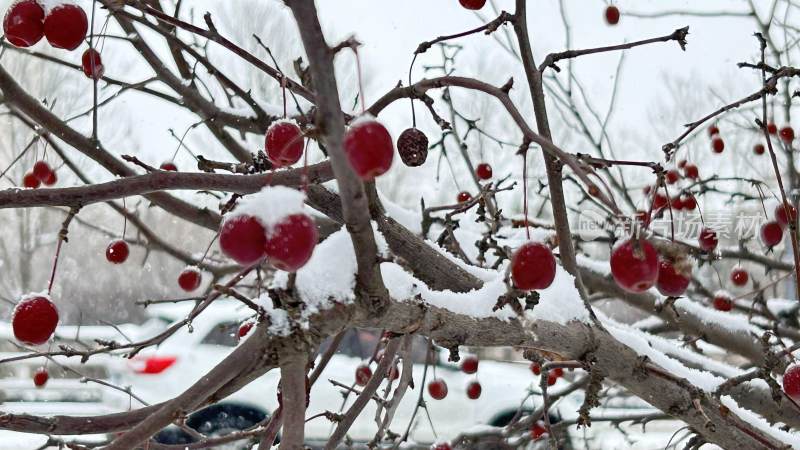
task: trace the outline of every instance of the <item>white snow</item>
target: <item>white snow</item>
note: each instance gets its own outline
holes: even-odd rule
[[[477,318],[493,317],[504,320],[508,320],[516,316],[510,308],[504,308],[495,312],[491,311],[498,297],[506,292],[507,288],[501,277],[489,282],[484,283],[482,288],[464,293],[458,293],[447,290],[443,291],[432,290],[423,282],[415,278],[396,263],[382,263],[381,268],[384,281],[392,297],[399,301],[408,301],[413,300],[418,296],[428,304],[462,314]]]
[[[355,275],[357,267],[355,255],[349,233],[342,228],[317,245],[311,258],[305,265],[297,271],[295,285],[308,310],[315,312],[327,308],[331,300],[343,303],[348,303],[354,300]],[[280,288],[285,288],[288,282],[289,273],[280,271],[275,274],[273,285]]]
[[[295,286],[307,307],[302,314],[307,317],[331,306],[331,301],[342,303],[348,303],[354,300],[355,275],[357,271],[357,264],[351,238],[346,228],[342,228],[317,245],[311,258],[306,264],[296,272]],[[371,222],[379,255],[386,257],[389,253],[388,245],[382,234],[377,231],[377,223]],[[273,287],[283,288],[287,287],[289,274],[278,270],[272,282]]]
[[[767,307],[772,314],[777,315],[781,315],[787,313],[791,311],[797,307],[797,300],[786,299],[778,298],[774,298],[766,300]]]
[[[637,329],[642,330],[646,330],[652,327],[656,327],[661,325],[665,322],[657,316],[648,316],[643,319],[635,322],[631,324],[631,327]]]
[[[723,297],[727,298],[732,299],[734,298],[729,291],[728,291],[724,289],[720,289],[716,291],[713,293],[714,297]]]
[[[87,16],[87,20],[90,16],[91,12],[91,0],[36,0],[38,4],[42,7],[45,13],[45,18],[54,10],[60,7],[67,6],[76,6],[82,9]]]
[[[41,435],[0,430],[0,450],[11,450],[34,449],[42,448],[48,441],[48,437],[44,435]]]
[[[629,327],[604,318],[604,322],[608,331],[621,343],[634,350],[637,354],[647,356],[655,365],[660,367],[677,376],[685,378],[695,386],[708,392],[712,391],[724,381],[724,379],[707,372],[687,367],[679,361],[668,356],[650,345],[651,336]]]
[[[740,375],[744,371],[682,348],[679,343],[663,338],[645,333],[614,321],[606,317],[601,313],[597,313],[610,333],[619,341],[641,355],[645,355],[656,365],[679,377],[685,378],[695,386],[707,392],[712,392],[728,378]],[[769,386],[762,380],[758,379],[745,382],[752,390],[769,391]],[[673,357],[677,357],[713,372],[688,367]],[[741,419],[748,420],[744,415],[740,415]]]
[[[562,266],[556,265],[556,276],[552,284],[546,289],[538,291],[540,295],[539,303],[533,309],[527,313],[527,318],[531,320],[541,320],[565,324],[574,321],[589,322],[589,315],[575,287],[575,280],[573,276],[564,270]]]
[[[601,275],[608,276],[611,274],[610,265],[609,261],[597,260],[581,254],[576,254],[576,260],[579,266],[586,268],[596,273]]]
[[[494,278],[486,281],[480,289],[464,293],[433,290],[423,282],[415,278],[396,263],[383,263],[381,267],[384,281],[392,297],[400,301],[412,301],[418,297],[425,303],[457,313],[477,318],[491,317],[506,320],[516,317],[515,313],[508,307],[493,311],[499,297],[507,292],[508,288],[502,275],[504,270],[497,271]],[[564,324],[574,321],[589,321],[588,313],[580,300],[574,285],[574,278],[557,265],[556,277],[552,285],[546,289],[539,291],[541,301],[525,315],[528,320],[541,320]]]
[[[278,125],[287,123],[296,126],[298,126],[296,121],[292,119],[285,118],[281,118],[281,119],[276,120],[271,124],[270,125],[267,131],[268,133],[270,129]]]
[[[299,190],[284,186],[267,186],[260,191],[242,198],[232,213],[227,215],[226,220],[236,216],[246,214],[257,218],[265,228],[268,236],[270,235],[273,227],[284,218],[290,215],[304,213],[305,194]]]
[[[371,122],[378,122],[376,118],[372,115],[368,113],[365,113],[358,116],[351,121],[349,125],[351,129]]]
[[[743,374],[742,370],[690,350],[682,346],[683,343],[677,341],[671,340],[655,335],[647,334],[646,339],[649,343],[651,347],[666,354],[679,358],[683,361],[695,364],[717,374],[728,378],[737,376]]]
[[[271,309],[269,312],[269,316],[270,324],[267,331],[271,334],[281,336],[287,336],[291,334],[291,323],[287,311],[282,309]]]
[[[194,265],[188,265],[182,270],[185,271],[190,271],[195,272],[199,274],[202,274],[202,272],[199,267],[198,267]]]
[[[787,443],[796,449],[800,447],[800,434],[788,432],[772,426],[761,416],[749,410],[740,407],[736,401],[731,396],[721,396],[721,403],[727,407],[741,419],[748,424],[781,442]]]
[[[45,13],[45,17],[51,13],[52,11],[60,6],[67,5],[76,5],[76,2],[72,0],[37,0],[37,2],[43,9]]]
[[[387,215],[402,225],[414,234],[419,235],[422,233],[421,214],[419,211],[415,210],[406,209],[394,202],[384,195],[379,192],[379,198],[386,211]]]
[[[270,324],[267,329],[267,333],[279,336],[288,336],[291,332],[291,321],[286,310],[282,309],[275,309],[272,300],[266,292],[254,300],[254,302],[263,308],[266,316]],[[254,333],[248,332],[242,339],[248,338]]]
[[[750,324],[746,316],[733,312],[722,312],[702,305],[697,302],[687,298],[683,297],[676,300],[674,304],[676,308],[683,309],[689,314],[698,318],[706,325],[715,327],[729,331],[736,331],[746,333],[754,333],[759,336],[762,332],[758,328]]]

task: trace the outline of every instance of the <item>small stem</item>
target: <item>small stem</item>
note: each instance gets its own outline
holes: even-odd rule
[[[68,227],[71,222],[80,209],[78,206],[74,208],[71,208],[67,216],[62,224],[61,230],[59,231],[57,247],[53,262],[51,274],[48,285],[48,295],[50,295],[52,290],[56,273],[58,263],[63,242],[67,241]]]
[[[357,47],[352,47],[355,56],[358,82],[359,94],[361,104],[362,114],[366,113],[366,107],[365,103],[364,94],[362,74],[362,69]]]

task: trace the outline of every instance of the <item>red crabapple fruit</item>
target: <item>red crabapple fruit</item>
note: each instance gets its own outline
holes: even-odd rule
[[[644,239],[630,239],[616,246],[612,252],[610,262],[612,275],[617,284],[625,290],[634,293],[640,293],[649,289],[657,282],[659,265],[657,252],[651,243]]]
[[[61,4],[50,10],[44,20],[44,34],[50,44],[54,47],[69,50],[73,50],[80,46],[86,37],[88,29],[88,20],[84,11],[80,6],[73,4]]]
[[[265,140],[265,151],[268,159],[276,168],[280,168],[289,166],[299,161],[302,156],[304,148],[304,141],[301,128],[293,122],[288,120],[280,120],[272,123],[267,130]]]
[[[23,0],[15,3],[8,9],[3,21],[3,28],[6,39],[13,45],[17,47],[29,47],[37,43],[44,35],[44,10],[36,0]]]
[[[47,296],[41,295],[31,295],[24,298],[15,306],[12,317],[12,328],[16,339],[24,344],[35,345],[40,345],[46,343],[54,333],[59,319],[59,314],[57,308]]]
[[[543,244],[535,242],[528,242],[516,250],[512,256],[511,265],[511,273],[515,287],[523,291],[538,290],[545,289],[551,285],[555,278],[556,270],[556,263],[555,258],[550,248]]]

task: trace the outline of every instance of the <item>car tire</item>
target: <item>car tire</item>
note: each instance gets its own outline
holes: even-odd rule
[[[268,415],[264,412],[251,407],[233,404],[222,404],[209,406],[189,416],[186,425],[204,435],[211,437],[218,437],[249,428],[264,420]],[[163,444],[186,444],[194,442],[194,438],[177,427],[172,426],[162,430],[154,436],[156,441]],[[245,441],[240,441],[232,445],[223,447],[234,449],[248,449],[252,447]]]
[[[499,427],[503,427],[509,424],[514,418],[518,414],[518,410],[512,410],[510,411],[506,411],[497,415],[490,423],[491,426]],[[569,434],[565,434],[564,436],[561,436],[559,448],[558,450],[570,450],[573,448]],[[556,413],[551,412],[549,416],[551,424],[558,424],[561,420],[560,416]],[[528,410],[523,410],[519,417],[532,413],[534,411]],[[487,450],[492,447],[487,447],[481,450]]]

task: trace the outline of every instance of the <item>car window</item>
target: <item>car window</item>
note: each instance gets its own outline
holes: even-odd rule
[[[337,353],[362,359],[367,359],[371,357],[380,338],[380,331],[361,329],[351,329],[346,332],[340,345]],[[426,357],[428,345],[427,341],[423,336],[415,335],[412,341],[411,358],[415,364],[424,364]],[[331,343],[331,337],[324,340],[320,347],[320,353],[324,353]],[[435,357],[431,361],[439,361]]]
[[[239,324],[236,322],[225,322],[217,325],[203,338],[202,343],[204,344],[234,347],[238,345],[237,332]]]
[[[350,329],[345,334],[338,349],[337,353],[362,359],[370,358],[380,337],[378,332],[362,329]],[[320,353],[323,353],[330,346],[331,338],[327,338],[320,346]]]

